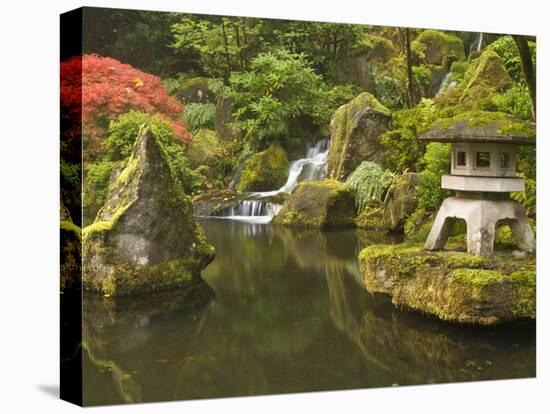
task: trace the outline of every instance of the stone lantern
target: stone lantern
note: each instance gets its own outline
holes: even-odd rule
[[[445,199],[441,205],[425,244],[426,250],[440,250],[444,248],[456,218],[465,220],[467,227],[467,252],[482,256],[487,256],[493,254],[495,230],[498,225],[508,224],[520,250],[531,252],[535,252],[535,242],[534,235],[527,216],[522,205],[510,199],[510,192],[520,192],[525,190],[524,179],[516,176],[517,145],[535,145],[535,139],[528,133],[529,129],[514,127],[523,123],[513,118],[503,115],[498,121],[477,125],[470,120],[464,119],[447,123],[438,123],[418,139],[426,141],[448,142],[452,145],[451,174],[442,175],[441,188],[456,191],[456,196]]]

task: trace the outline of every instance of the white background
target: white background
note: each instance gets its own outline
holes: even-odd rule
[[[542,0],[486,1],[457,0],[447,1],[396,0],[356,1],[347,0],[317,1],[282,0],[268,1],[223,0],[167,1],[73,1],[65,0],[32,2],[20,0],[3,1],[0,12],[0,272],[0,411],[6,413],[57,413],[74,412],[80,409],[58,399],[58,233],[58,59],[59,13],[84,5],[150,9],[373,24],[537,35],[538,109],[538,293],[538,360],[537,379],[304,394],[105,407],[89,409],[94,412],[234,412],[244,413],[271,412],[337,412],[476,413],[550,413],[550,390],[548,352],[549,273],[548,212],[549,159],[548,96],[550,78],[548,13]]]

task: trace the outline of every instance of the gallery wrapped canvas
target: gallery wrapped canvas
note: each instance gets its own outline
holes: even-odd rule
[[[100,405],[535,377],[536,259],[536,38],[532,36],[412,28],[84,7],[61,15],[60,86],[61,398],[79,405]]]

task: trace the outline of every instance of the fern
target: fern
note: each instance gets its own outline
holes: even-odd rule
[[[382,201],[382,197],[387,189],[392,184],[395,174],[388,170],[383,170],[381,166],[371,161],[363,161],[357,168],[346,180],[346,184],[356,191],[356,205],[359,213],[368,206]]]
[[[183,116],[189,127],[193,132],[195,132],[202,128],[214,129],[215,105],[210,103],[205,104],[197,103],[191,103],[186,105],[184,109]]]

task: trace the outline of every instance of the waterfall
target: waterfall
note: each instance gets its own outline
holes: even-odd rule
[[[230,219],[243,220],[257,222],[269,222],[279,212],[281,205],[277,203],[270,201],[270,198],[282,193],[290,194],[295,189],[299,182],[306,181],[313,181],[323,179],[326,174],[326,166],[329,148],[330,148],[330,140],[324,139],[316,142],[314,145],[307,145],[305,158],[300,159],[290,162],[288,177],[286,182],[280,189],[273,191],[248,193],[247,198],[240,201],[239,204],[229,208],[223,217]]]
[[[448,72],[445,76],[441,82],[435,97],[439,97],[440,95],[456,85],[456,81],[451,81],[451,72]]]
[[[475,41],[471,43],[469,52],[470,54],[474,51],[478,52],[481,51],[483,40],[483,34],[481,31],[478,35],[477,39],[473,40]]]
[[[483,33],[480,32],[478,38],[477,47],[476,45],[476,50],[478,53],[481,49],[482,44],[483,40]]]

